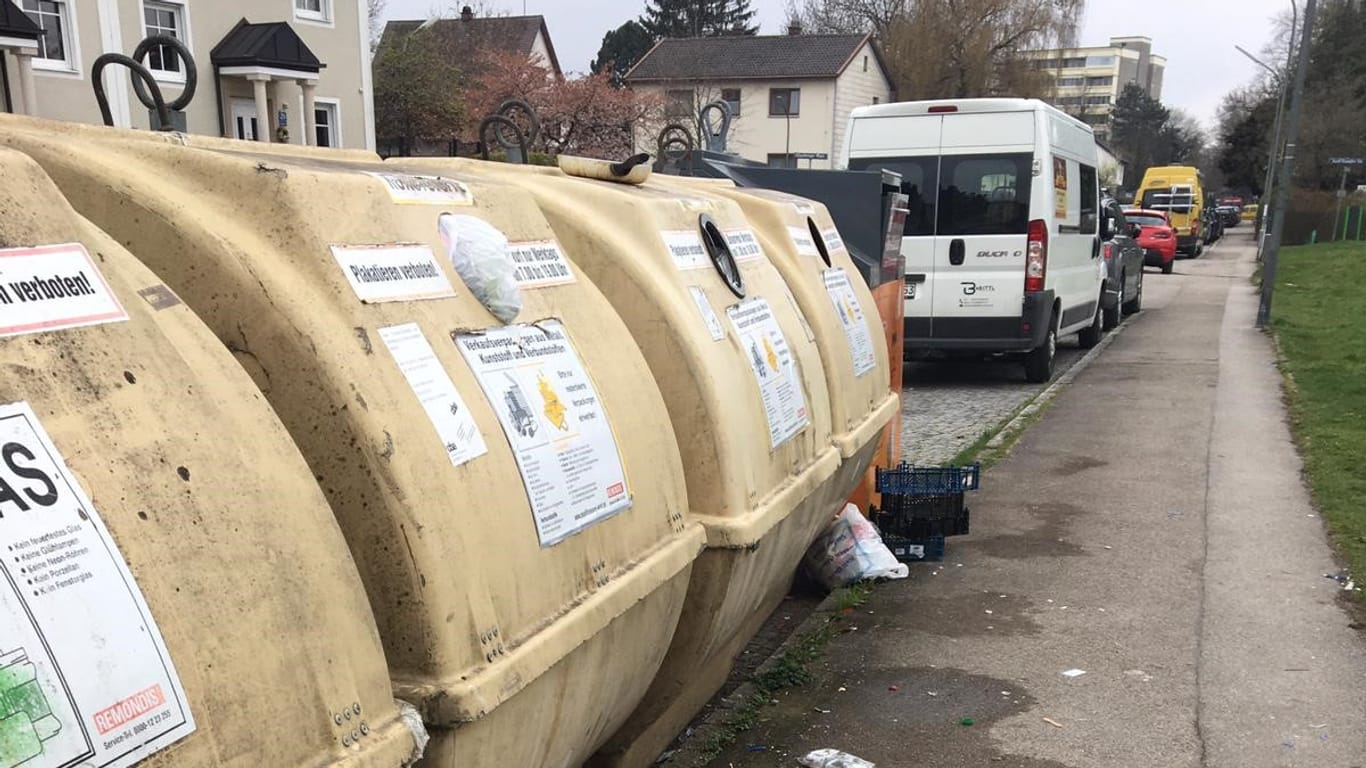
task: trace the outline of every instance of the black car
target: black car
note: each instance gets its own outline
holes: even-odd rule
[[[1102,240],[1102,252],[1107,272],[1102,303],[1104,326],[1108,329],[1117,326],[1124,315],[1137,313],[1141,308],[1143,281],[1144,253],[1134,236],[1133,226],[1128,222],[1116,200],[1108,197],[1102,199],[1101,206],[1104,218],[1101,230]]]
[[[1220,205],[1216,209],[1222,219],[1226,229],[1236,227],[1242,220],[1242,209],[1240,206],[1226,205]]]
[[[1210,207],[1203,210],[1202,218],[1204,223],[1204,241],[1206,245],[1210,245],[1216,242],[1223,236],[1225,225],[1223,217],[1215,207]]]

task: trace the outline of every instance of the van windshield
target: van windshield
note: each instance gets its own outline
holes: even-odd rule
[[[906,237],[934,235],[944,236],[1026,234],[1028,227],[1033,158],[1031,153],[1013,153],[899,158],[866,158],[850,160],[850,170],[884,169],[902,174],[902,191],[910,197],[911,206],[904,233]]]

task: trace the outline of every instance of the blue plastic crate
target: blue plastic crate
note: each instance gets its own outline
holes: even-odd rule
[[[980,482],[980,463],[975,463],[962,467],[918,467],[904,463],[893,469],[877,469],[875,481],[877,491],[886,494],[931,496],[952,494],[978,490]]]
[[[936,535],[921,539],[913,539],[891,535],[883,535],[883,541],[890,549],[898,561],[906,563],[923,562],[938,562],[943,561],[945,553],[945,537],[941,535]]]

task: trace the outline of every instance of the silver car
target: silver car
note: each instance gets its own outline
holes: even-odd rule
[[[1137,313],[1141,309],[1143,282],[1144,254],[1135,237],[1134,225],[1129,224],[1116,200],[1106,197],[1101,202],[1103,217],[1101,229],[1102,245],[1102,254],[1106,264],[1107,274],[1102,303],[1104,327],[1108,330],[1117,326],[1125,315]]]

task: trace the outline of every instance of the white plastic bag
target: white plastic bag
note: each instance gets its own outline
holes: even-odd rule
[[[508,254],[508,242],[506,236],[494,226],[477,217],[445,213],[438,217],[439,231],[453,267],[469,290],[496,317],[505,324],[513,322],[521,310],[522,302],[514,265]]]
[[[875,764],[844,752],[832,749],[818,749],[799,759],[799,763],[807,768],[875,768]]]
[[[900,579],[909,576],[909,566],[897,561],[890,549],[884,544],[875,527],[863,516],[855,505],[847,504],[842,512],[813,543],[804,557],[804,563],[810,574],[830,590],[860,581],[874,579]]]

